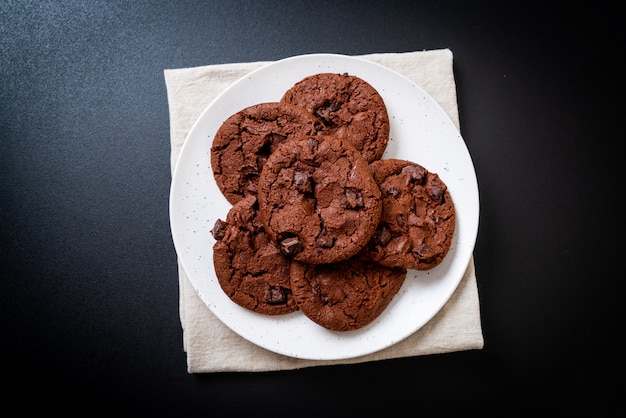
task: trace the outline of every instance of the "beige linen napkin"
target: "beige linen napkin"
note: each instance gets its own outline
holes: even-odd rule
[[[345,360],[323,361],[297,359],[271,352],[249,342],[232,331],[213,315],[197,295],[179,263],[180,317],[183,330],[183,347],[187,354],[188,373],[224,372],[229,371],[261,371],[284,370],[324,365],[353,363],[483,348],[484,343],[481,326],[479,302],[473,257],[458,287],[443,308],[422,328],[406,339],[388,348],[369,355]],[[171,163],[173,171],[180,150],[193,124],[207,105],[233,82],[269,62],[249,62],[166,70],[164,74],[167,90],[170,118],[171,150]],[[408,77],[432,96],[441,106],[459,129],[455,82],[452,65],[454,57],[449,49],[400,53],[387,53],[364,55],[359,57],[379,63]]]

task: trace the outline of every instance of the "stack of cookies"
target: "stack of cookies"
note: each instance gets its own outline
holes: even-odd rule
[[[333,331],[355,330],[369,324],[384,311],[405,281],[408,269],[429,270],[440,264],[450,248],[455,228],[455,208],[446,186],[438,176],[415,162],[382,158],[389,139],[389,118],[383,98],[368,82],[352,74],[320,73],[302,79],[286,91],[279,102],[260,103],[241,110],[229,117],[216,132],[211,149],[211,162],[216,183],[232,207],[224,220],[217,220],[211,232],[216,240],[213,253],[216,276],[223,290],[234,303],[261,314],[280,315],[299,310],[318,325]]]

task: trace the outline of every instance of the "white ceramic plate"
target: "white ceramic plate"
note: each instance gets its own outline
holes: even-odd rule
[[[357,58],[332,54],[312,54],[289,58],[269,64],[240,79],[213,101],[203,112],[191,130],[181,151],[173,177],[170,199],[171,226],[174,244],[182,267],[199,296],[217,318],[242,337],[268,350],[297,358],[330,360],[357,357],[378,351],[405,339],[426,324],[444,305],[460,282],[472,255],[478,230],[479,202],[477,181],[472,161],[463,139],[450,119],[433,99],[419,87],[403,76],[383,66]],[[257,314],[236,305],[222,291],[215,275],[212,259],[212,247],[215,241],[210,231],[218,217],[224,220],[231,206],[222,195],[213,178],[210,157],[210,149],[214,134],[226,118],[247,106],[261,102],[278,101],[286,90],[303,77],[322,72],[348,73],[366,80],[381,94],[387,106],[390,119],[390,140],[383,158],[400,158],[413,161],[438,174],[447,185],[455,203],[457,225],[451,249],[441,265],[424,272],[410,270],[403,286],[387,308],[376,320],[362,329],[345,332],[330,331],[312,322],[300,312],[279,316]]]

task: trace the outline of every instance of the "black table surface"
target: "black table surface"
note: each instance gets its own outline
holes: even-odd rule
[[[618,261],[622,258],[620,193],[624,109],[624,15],[615,2],[580,4],[466,2],[368,1],[69,1],[48,2],[0,1],[0,311],[4,407],[14,403],[22,409],[67,412],[98,411],[137,416],[184,416],[256,413],[263,415],[378,415],[396,408],[415,412],[554,411],[615,407],[623,390],[619,343],[623,329]],[[475,164],[480,192],[480,226],[474,254],[485,344],[484,349],[350,365],[327,366],[280,372],[187,374],[178,309],[177,259],[169,226],[170,153],[168,108],[163,69],[213,64],[277,59],[314,52],[349,54],[414,51],[449,48],[453,53],[462,134]]]

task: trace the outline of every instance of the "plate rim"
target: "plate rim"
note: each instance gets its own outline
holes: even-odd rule
[[[200,113],[187,133],[177,156],[171,180],[169,197],[170,227],[178,261],[179,268],[183,270],[194,290],[204,305],[228,328],[251,343],[276,353],[299,359],[320,360],[338,360],[354,358],[378,352],[398,343],[421,329],[439,313],[457,289],[464,276],[464,272],[455,280],[449,291],[435,306],[432,313],[410,332],[399,339],[379,346],[372,350],[366,350],[356,353],[345,353],[341,355],[321,356],[305,356],[262,345],[239,332],[223,319],[213,308],[197,285],[186,267],[185,257],[181,256],[180,244],[177,240],[176,225],[174,218],[175,196],[177,183],[184,169],[180,163],[188,148],[191,148],[190,141],[209,112],[227,95],[248,79],[261,72],[270,71],[273,67],[295,61],[310,59],[317,60],[343,60],[359,62],[361,65],[374,66],[385,72],[391,72],[416,88],[423,95],[430,99],[431,105],[435,105],[439,113],[446,118],[457,134],[468,158],[472,170],[473,184],[476,190],[475,200],[476,206],[473,210],[475,214],[475,226],[471,232],[471,248],[467,257],[467,265],[463,271],[466,271],[473,256],[478,232],[480,208],[480,198],[475,167],[468,148],[455,123],[436,100],[420,86],[403,74],[384,65],[361,57],[331,53],[314,53],[291,56],[275,61],[269,61],[260,67],[248,72],[232,83],[215,97]],[[310,73],[315,75],[315,70]]]

